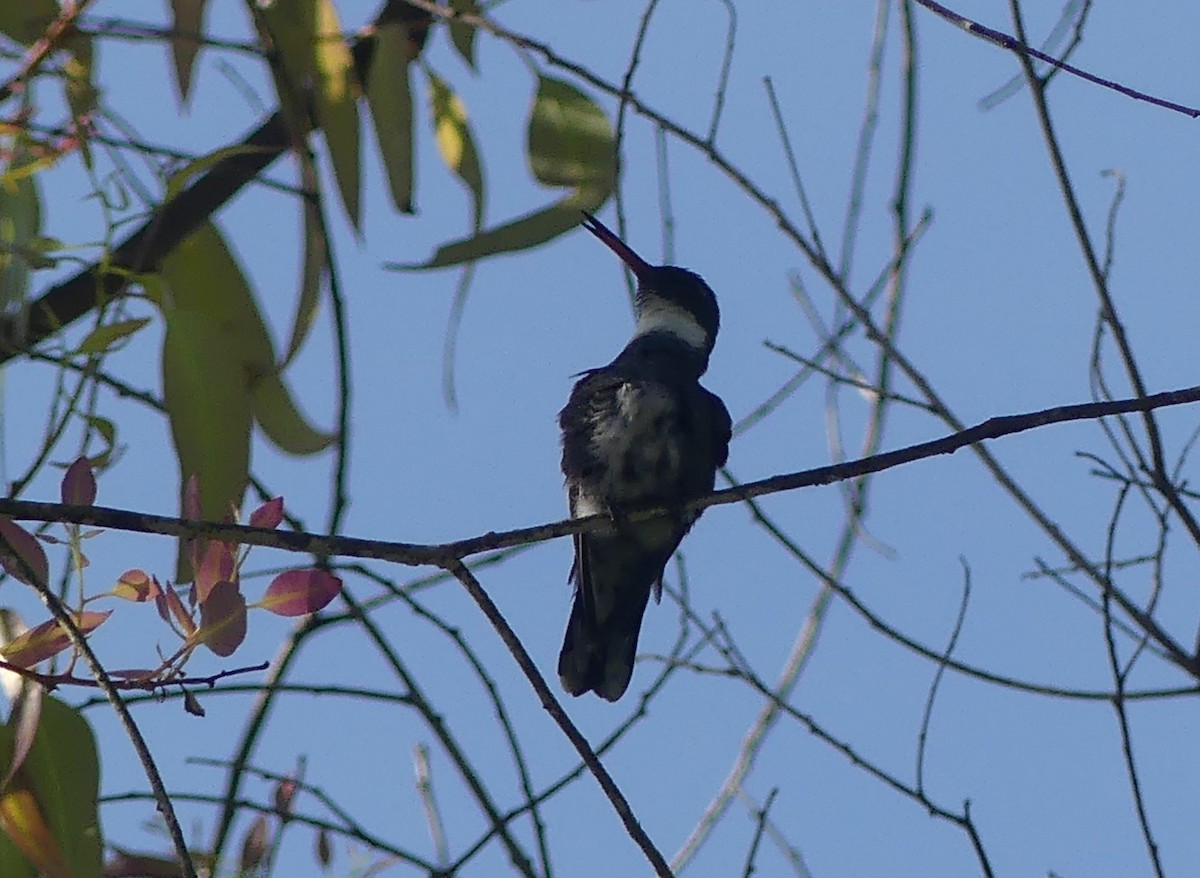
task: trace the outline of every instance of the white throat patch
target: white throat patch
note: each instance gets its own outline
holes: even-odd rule
[[[656,297],[644,302],[640,310],[636,327],[635,336],[642,336],[656,332],[669,333],[697,350],[704,350],[708,345],[709,341],[707,332],[686,309]]]

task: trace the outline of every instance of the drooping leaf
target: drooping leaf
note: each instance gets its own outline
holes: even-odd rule
[[[39,583],[45,586],[48,582],[48,560],[40,544],[30,533],[7,517],[0,515],[0,567],[17,579],[31,585]]]
[[[356,99],[358,90],[350,49],[343,40],[341,27],[333,0],[315,0],[315,70],[317,75],[316,98],[317,119],[324,134],[342,201],[352,225],[358,230],[361,226],[360,192],[361,186],[359,119]]]
[[[0,652],[4,660],[19,667],[29,668],[71,646],[70,636],[57,620],[51,619],[37,625],[10,641]],[[83,611],[72,615],[77,628],[85,635],[94,630],[110,616],[112,611]]]
[[[601,108],[573,85],[548,77],[541,77],[528,124],[528,157],[534,178],[547,185],[569,187],[574,191],[556,203],[499,226],[441,246],[428,262],[416,265],[392,264],[386,267],[394,269],[427,269],[447,267],[502,253],[532,248],[576,227],[580,220],[580,211],[595,211],[608,199],[615,183],[615,142],[611,125]]]
[[[6,835],[44,875],[66,878],[99,878],[102,874],[102,842],[98,817],[99,766],[94,735],[86,721],[78,711],[51,697],[43,700],[40,722],[28,757],[0,796],[0,823]],[[14,752],[14,731],[6,726],[0,729],[0,760],[7,765]]]
[[[469,124],[466,108],[462,101],[428,64],[423,66],[430,83],[430,98],[436,141],[443,160],[470,192],[472,201],[472,235],[478,235],[483,219],[485,190],[482,168]],[[469,263],[459,281],[452,301],[443,349],[443,390],[446,401],[451,410],[457,410],[457,392],[455,384],[455,369],[457,340],[474,274],[474,263]]]
[[[221,520],[230,503],[239,504],[247,480],[252,416],[246,364],[238,360],[236,343],[231,343],[232,327],[205,314],[193,311],[175,310],[167,314],[167,330],[163,353],[164,397],[182,473],[196,474],[200,485],[204,519]]]
[[[330,446],[337,438],[336,434],[322,432],[311,425],[299,411],[287,386],[276,373],[272,373],[262,377],[254,386],[252,396],[253,415],[270,441],[281,450],[293,455],[302,456],[315,454]]]
[[[41,200],[36,175],[10,174],[0,177],[0,310],[7,310],[24,303],[27,297],[29,276],[36,268],[32,244],[41,232]]]
[[[401,23],[390,23],[377,28],[370,72],[366,86],[367,99],[394,206],[402,213],[414,213],[414,155],[413,104],[409,71],[410,65],[407,27]]]
[[[430,99],[436,141],[439,152],[445,164],[460,180],[472,195],[472,230],[477,232],[481,224],[484,207],[485,187],[482,168],[469,122],[467,110],[461,99],[436,72],[426,65],[424,69],[430,83]]]
[[[85,457],[80,457],[67,468],[60,485],[61,499],[63,504],[72,505],[90,506],[95,502],[97,487],[95,478],[89,460]]]
[[[476,69],[475,50],[475,39],[478,29],[472,24],[468,24],[457,18],[451,18],[450,23],[450,35],[453,46],[466,63],[474,70]],[[480,13],[476,0],[450,0],[450,8],[459,16],[469,16],[478,17]]]
[[[245,600],[233,582],[219,582],[212,588],[204,602],[200,604],[201,623],[198,634],[202,642],[215,654],[221,657],[227,657],[233,654],[245,638],[247,627]]]
[[[305,137],[314,123],[323,131],[340,195],[356,231],[360,223],[360,198],[359,123],[356,99],[359,90],[350,50],[342,38],[336,10],[331,0],[293,0],[256,5],[256,17],[265,38],[275,50],[271,67],[281,105],[290,130],[295,138]],[[306,108],[306,86],[311,83],[316,120],[311,119]],[[305,180],[305,186],[316,181]]]
[[[204,519],[221,520],[231,505],[239,505],[248,474],[253,385],[264,376],[274,373],[273,351],[270,339],[244,273],[215,227],[207,224],[187,239],[162,263],[161,274],[166,286],[160,303],[167,325],[163,354],[164,396],[183,478],[197,475]]]
[[[440,247],[428,262],[421,264],[387,264],[388,268],[395,270],[418,270],[444,268],[482,259],[489,256],[528,249],[546,242],[577,227],[581,218],[580,211],[595,212],[607,199],[610,192],[584,191],[572,195],[546,208],[532,212],[501,226],[488,229],[473,237],[449,243]]]
[[[78,354],[91,355],[105,353],[144,327],[150,322],[150,318],[134,318],[103,325],[98,327],[90,332],[79,345],[76,350]]]
[[[297,299],[296,308],[292,323],[292,329],[286,352],[279,366],[280,372],[286,368],[301,348],[315,320],[320,298],[321,284],[327,265],[327,243],[318,205],[315,200],[307,198],[303,200],[304,230],[304,252],[301,273],[300,294]],[[302,166],[312,164],[307,153],[301,161]]]
[[[201,46],[200,42],[196,37],[203,33],[204,14],[207,0],[171,0],[172,17],[172,32],[171,45],[176,77],[176,85],[181,103],[186,104],[189,100],[195,61]]]
[[[257,605],[278,615],[288,617],[304,615],[323,609],[340,592],[342,584],[340,578],[328,572],[314,568],[287,571],[276,576]]]

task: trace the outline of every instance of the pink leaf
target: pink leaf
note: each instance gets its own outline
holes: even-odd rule
[[[39,542],[25,530],[7,517],[0,516],[0,567],[19,580],[31,585],[39,584],[48,585],[48,561],[44,551]]]
[[[300,616],[323,609],[340,591],[342,586],[340,578],[328,572],[314,568],[285,571],[274,579],[257,605],[281,616]]]
[[[62,651],[71,645],[68,634],[57,621],[52,619],[35,626],[11,641],[0,653],[4,660],[16,666],[27,668]],[[85,611],[74,615],[74,621],[82,633],[86,635],[103,623],[112,612]]]
[[[282,497],[275,497],[259,506],[250,516],[249,524],[252,526],[272,529],[278,527],[283,517],[284,506]]]
[[[155,578],[138,569],[131,569],[122,574],[114,587],[113,594],[118,597],[135,602],[143,602],[157,598],[161,590]]]
[[[245,600],[234,583],[222,580],[211,588],[207,600],[200,605],[201,622],[199,632],[201,641],[215,654],[221,657],[229,657],[245,639],[247,627]]]
[[[71,464],[66,471],[61,482],[61,496],[63,504],[72,505],[89,506],[93,504],[96,498],[97,488],[91,464],[86,457],[80,457]]]

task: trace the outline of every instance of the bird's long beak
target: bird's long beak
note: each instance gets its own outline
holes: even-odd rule
[[[613,232],[590,213],[582,211],[585,218],[583,226],[597,237],[619,256],[622,260],[639,279],[647,276],[651,271],[653,267],[638,255]]]

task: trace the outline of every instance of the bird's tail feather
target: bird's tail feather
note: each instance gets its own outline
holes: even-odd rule
[[[576,585],[575,597],[558,664],[559,677],[565,690],[574,697],[590,690],[608,701],[617,701],[626,690],[632,675],[640,629],[650,593],[674,545],[664,545],[665,554],[630,553],[624,539],[580,535],[577,542],[576,565],[573,572]]]

